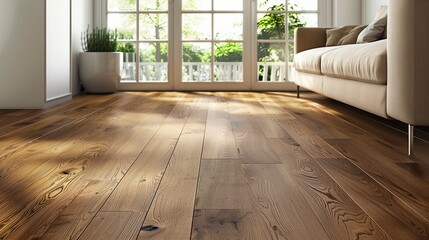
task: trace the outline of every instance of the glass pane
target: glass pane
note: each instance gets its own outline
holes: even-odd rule
[[[294,37],[294,32],[295,28],[308,26],[307,23],[308,25],[307,19],[303,16],[309,14],[296,13],[292,13],[288,15],[288,36],[290,41],[293,41]],[[317,14],[310,14],[312,15],[316,15],[316,23],[317,21]]]
[[[214,14],[214,31],[215,39],[218,40],[242,40],[243,38],[243,14]]]
[[[257,3],[258,7],[258,11],[285,11],[286,0],[258,0]]]
[[[211,40],[211,14],[183,14],[182,37],[185,40]]]
[[[157,42],[155,43],[140,43],[140,82],[166,82],[168,79],[168,43],[161,43]]]
[[[303,23],[305,23],[305,26],[308,27],[317,27],[318,25],[318,14],[316,13],[301,13],[299,16]]]
[[[242,61],[243,51],[243,43],[216,43],[214,51],[214,81],[221,82],[243,82],[243,65]]]
[[[258,19],[257,24],[258,28],[257,31],[258,39],[266,39],[264,40],[273,39],[277,40],[280,39],[285,39],[285,22],[286,14],[280,14],[267,13],[263,14],[258,14]]]
[[[182,3],[182,9],[185,10],[212,10],[211,6],[212,2],[212,0],[183,0]]]
[[[121,82],[136,82],[136,51],[135,44],[131,43],[118,43],[116,51],[118,52],[122,52],[123,54],[123,66],[121,74]]]
[[[158,40],[168,40],[168,14],[140,14],[140,40],[149,40],[147,39],[153,40],[157,39]]]
[[[292,11],[306,10],[310,10],[316,11],[318,8],[318,0],[304,0],[306,1],[300,0],[289,0],[288,5],[288,9]]]
[[[140,3],[139,9],[142,11],[168,11],[168,5],[169,1],[167,0],[141,0]]]
[[[118,31],[118,40],[135,40],[136,38],[136,14],[108,14],[108,25],[110,29],[117,29]]]
[[[136,11],[136,0],[108,0],[108,11]]]
[[[286,81],[285,70],[286,70],[285,57],[285,44],[281,43],[259,43],[257,47],[258,55],[258,81],[269,82],[282,82]]]
[[[182,82],[211,82],[211,43],[183,43],[182,52],[183,65],[182,68]]]
[[[294,56],[294,43],[293,41],[289,41],[288,46],[288,58],[289,56],[288,60],[289,62],[293,62]]]
[[[214,0],[214,10],[223,10],[238,11],[242,11],[243,9],[243,0]]]

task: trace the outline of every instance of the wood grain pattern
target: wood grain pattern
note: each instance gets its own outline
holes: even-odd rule
[[[7,129],[5,129],[6,134],[0,137],[0,151],[3,155],[12,151],[20,148],[26,144],[35,140],[36,140],[64,127],[68,126],[79,121],[88,116],[95,113],[99,110],[99,107],[105,104],[110,105],[107,103],[100,103],[100,105],[93,107],[89,108],[83,107],[70,112],[62,113],[40,121],[35,124],[31,124],[26,127],[22,127],[14,131]],[[15,136],[20,136],[24,138],[18,138]]]
[[[429,164],[427,163],[398,163],[397,165],[409,172],[411,175],[416,177],[424,181],[429,184]]]
[[[331,239],[358,239],[362,238],[367,239],[390,239],[384,232],[343,190],[336,182],[332,180],[329,176],[302,148],[282,139],[273,139],[269,142],[281,157],[286,170],[297,184],[300,191],[309,205],[316,215]]]
[[[236,144],[239,152],[239,158],[241,158],[244,163],[281,163],[281,161],[270,146],[266,137],[259,124],[254,117],[252,117],[245,104],[239,95],[238,98],[228,99],[227,104],[230,115],[231,122]]]
[[[4,133],[4,128],[8,128],[10,125],[19,125],[21,122],[24,126],[28,125],[24,123],[30,119],[43,119],[50,116],[64,112],[76,108],[82,105],[80,104],[85,104],[89,101],[104,101],[109,99],[118,98],[118,95],[109,95],[101,96],[97,99],[93,99],[90,95],[79,95],[74,97],[73,101],[70,101],[50,108],[44,109],[11,110],[0,110],[0,131]],[[16,126],[14,126],[13,129],[16,129]]]
[[[48,172],[42,177],[33,182],[31,179],[27,179],[21,184],[26,185],[24,192],[20,189],[20,181],[14,185],[14,191],[9,190],[8,198],[2,200],[0,208],[1,215],[0,224],[1,222],[0,239],[8,238],[11,239],[35,239],[40,237],[59,214],[85,187],[88,182],[80,182],[80,176],[75,174],[66,174],[54,171],[55,173]],[[27,181],[32,181],[31,185],[27,185]],[[2,188],[0,192],[4,193],[6,189]]]
[[[429,190],[427,182],[405,170],[393,162],[389,162],[389,158],[377,158],[376,152],[374,155],[364,149],[371,149],[371,147],[366,146],[359,142],[353,140],[341,141],[335,141],[333,140],[329,142],[347,157],[355,164],[382,185],[388,191],[400,197],[403,202],[413,207],[417,214],[429,221],[429,202],[427,201],[429,198]],[[405,182],[404,179],[408,179]]]
[[[206,126],[204,144],[202,158],[205,159],[230,159],[239,158],[238,149],[235,142],[232,128],[231,123],[227,109],[227,104],[225,103],[223,98],[219,98],[217,102],[212,102],[209,107]]]
[[[399,239],[429,239],[429,222],[419,215],[406,204],[390,192],[384,188],[364,172],[346,159],[340,159],[328,160],[316,160],[321,166],[368,214],[380,226],[393,237]]]
[[[260,128],[264,134],[266,138],[287,138],[291,136],[286,132],[284,128],[277,123],[269,113],[261,104],[259,98],[264,95],[257,94],[253,94],[249,97],[244,97],[243,100],[246,104],[245,106],[248,110],[250,114],[248,116],[249,118],[253,118],[257,123]]]
[[[276,235],[275,230],[265,218],[256,213],[251,210],[225,210],[195,210],[194,217],[194,221],[191,239],[195,240],[200,239],[217,240],[221,240],[247,239],[251,240],[274,239],[282,239],[281,236]]]
[[[21,231],[17,232],[18,236],[22,237],[27,236],[39,236],[56,217],[85,186],[83,183],[88,181],[81,180],[84,173],[93,166],[95,162],[109,146],[109,139],[114,139],[114,133],[127,134],[125,125],[121,128],[112,129],[108,120],[112,113],[108,111],[98,116],[104,117],[104,122],[100,124],[94,130],[90,125],[80,126],[85,128],[92,134],[87,134],[87,131],[66,131],[69,133],[79,133],[84,136],[79,136],[78,141],[73,141],[73,146],[58,152],[49,159],[42,159],[41,165],[36,168],[27,162],[37,163],[38,159],[33,155],[28,155],[26,161],[21,161],[33,176],[27,179],[25,174],[17,174],[13,171],[8,171],[15,174],[3,174],[2,181],[1,192],[8,192],[7,196],[20,199],[23,203],[27,202],[24,209],[37,209],[29,212],[21,210],[21,215],[15,213],[21,206],[10,205],[6,202],[0,203],[0,208],[3,212],[1,222],[5,225],[14,224],[12,225],[17,226],[22,223],[16,223],[17,219],[32,228],[34,232],[30,231],[25,226],[20,226]],[[39,203],[40,199],[44,199],[47,192],[53,196],[49,198],[67,199],[67,201],[54,201],[54,205],[50,206],[51,201],[45,200]],[[44,216],[49,215],[50,217],[45,219],[44,225],[39,221],[38,216]],[[55,206],[57,210],[54,215],[45,208],[53,209]],[[50,193],[54,187],[57,187],[55,195]],[[94,137],[89,145],[88,138]],[[45,150],[50,144],[44,144]],[[114,119],[119,119],[115,112]],[[122,115],[125,121],[127,115]],[[54,134],[60,134],[64,129]],[[24,192],[20,189],[28,189]],[[26,170],[22,166],[21,170]],[[47,139],[43,138],[40,142]],[[67,192],[66,189],[72,189]],[[44,183],[39,185],[36,183]],[[27,194],[29,190],[31,194]]]
[[[117,119],[121,122],[127,122],[120,127],[121,128],[114,127],[110,128],[112,135],[110,146],[98,159],[97,163],[97,167],[88,169],[88,174],[86,174],[86,179],[95,180],[111,180],[120,181],[139,155],[144,147],[149,143],[161,127],[165,120],[165,116],[172,110],[172,107],[167,105],[160,105],[159,109],[153,110],[147,114],[132,114],[134,120],[126,119]],[[122,126],[127,126],[124,130]],[[129,114],[125,114],[126,117]]]
[[[247,164],[243,165],[246,177],[252,192],[252,198],[254,207],[260,215],[266,218],[278,238],[285,239],[329,239],[328,235],[312,210],[303,198],[294,182],[281,164]],[[305,216],[305,221],[301,220],[301,216]],[[268,179],[276,179],[274,182]]]
[[[8,124],[0,125],[0,136],[10,134],[22,129],[32,127],[36,127],[39,129],[43,129],[49,126],[49,124],[44,124],[43,126],[39,126],[45,121],[50,120],[51,117],[66,116],[63,120],[66,122],[70,122],[67,117],[72,118],[75,116],[72,114],[76,111],[81,111],[85,109],[91,110],[92,108],[93,111],[97,110],[102,106],[107,106],[119,100],[120,96],[111,95],[107,95],[100,98],[89,101],[89,96],[78,97],[73,104],[69,102],[52,108],[53,109],[35,110],[25,110],[28,111],[40,111],[40,114],[32,114],[24,119],[17,121],[12,121]],[[33,125],[37,124],[37,126]]]
[[[106,200],[118,183],[113,181],[90,181],[86,187],[60,215],[55,220],[50,226],[42,237],[41,239],[78,239],[79,237],[90,223]]]
[[[274,101],[270,98],[268,98],[259,103],[266,109],[266,111],[276,119],[281,120],[291,120],[296,119],[291,113],[284,108],[278,103]]]
[[[198,180],[199,168],[203,142],[207,111],[192,110],[188,120],[185,125],[183,132],[172,155],[170,162],[147,214],[143,226],[155,226],[159,228],[154,231],[140,231],[138,239],[189,239],[193,217],[193,213],[195,197]]]
[[[0,110],[0,239],[264,239],[402,239],[428,239],[429,201],[428,177],[429,173],[429,134],[423,132],[424,128],[417,128],[417,156],[409,159],[405,153],[406,143],[402,125],[392,121],[386,121],[317,95],[305,92],[299,100],[293,93],[199,92],[120,92],[110,95],[82,95],[67,103],[45,110]]]
[[[112,112],[115,107],[124,106],[119,103],[114,103],[113,105],[109,105],[101,109],[93,109],[93,114],[87,115],[84,120],[89,120],[89,124],[81,124],[80,121],[74,122],[64,127],[50,133],[38,133],[38,130],[32,129],[36,132],[37,138],[35,140],[33,135],[27,136],[28,131],[22,132],[18,132],[9,136],[4,136],[9,139],[0,143],[5,149],[0,156],[0,178],[3,178],[14,172],[12,170],[19,168],[26,171],[30,171],[21,168],[34,168],[33,164],[39,166],[70,148],[77,147],[76,144],[80,144],[93,134],[99,131],[104,131],[104,127],[108,125],[109,121],[116,117]],[[127,103],[128,98],[123,98],[122,104]],[[103,120],[105,124],[93,124]],[[25,161],[30,158],[31,161]],[[15,174],[14,178],[18,177]]]
[[[88,227],[83,233],[79,239],[86,240],[100,240],[111,239],[132,240],[136,239],[139,230],[142,223],[144,219],[145,213],[125,212],[99,212]]]
[[[177,141],[177,139],[160,139],[156,140],[152,140],[146,147],[130,168],[117,187],[106,202],[101,211],[110,212],[120,211],[137,212],[147,212],[166,168]]]
[[[320,109],[314,107],[311,102],[299,100],[295,98],[282,98],[274,96],[272,100],[276,102],[285,108],[289,109],[293,109],[292,116],[311,130],[315,134],[324,139],[347,139],[350,137],[343,132],[339,130],[338,126],[351,126],[348,122],[343,121],[339,121],[339,119],[325,112]],[[281,120],[292,120],[290,119],[283,119],[275,118]]]
[[[236,160],[203,160],[201,164],[200,174],[200,178],[198,186],[195,209],[251,209],[250,192],[242,169],[241,162]]]
[[[279,120],[279,124],[288,132],[297,143],[301,145],[304,150],[309,153],[311,157],[316,158],[335,158],[344,157],[340,153],[326,142],[297,120]]]

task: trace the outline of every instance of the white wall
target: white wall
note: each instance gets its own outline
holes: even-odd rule
[[[363,20],[363,24],[369,24],[374,18],[378,10],[381,5],[388,5],[388,0],[362,0],[363,2],[363,12],[362,16]]]
[[[44,0],[0,0],[0,20],[1,24],[0,45],[0,108],[41,108],[44,103],[45,84],[44,83],[45,76],[44,65],[45,48],[44,35]]]
[[[88,24],[92,29],[93,23],[93,13],[94,9],[92,0],[71,0],[72,4],[72,59],[71,66],[72,84],[72,91],[73,95],[80,94],[80,83],[78,71],[78,66],[79,52],[82,52],[81,41],[81,32],[87,30]]]
[[[70,5],[70,0],[46,0],[46,78],[46,100],[51,101],[71,94],[70,83]]]
[[[361,12],[362,8],[362,0],[333,0],[333,26],[338,27],[338,26],[349,25],[357,25],[361,24],[361,20],[362,14]]]

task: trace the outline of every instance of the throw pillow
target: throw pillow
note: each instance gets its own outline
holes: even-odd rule
[[[327,39],[326,46],[334,46],[341,45],[352,44],[356,43],[358,35],[366,26],[362,25],[363,26],[348,25],[332,29],[327,30]]]
[[[383,38],[385,33],[386,33],[387,19],[387,6],[381,6],[378,11],[376,15],[375,20],[366,27],[359,35],[357,39],[356,43],[366,43],[375,41],[379,40]]]
[[[388,12],[388,10],[387,5],[382,5],[379,9],[376,16],[376,19],[383,18],[381,17],[387,16]],[[386,26],[382,36],[382,39],[387,39],[387,23]]]
[[[367,26],[365,25],[359,25],[361,26],[356,26],[356,27],[352,29],[347,33],[339,40],[338,45],[355,44],[357,40],[358,36]]]

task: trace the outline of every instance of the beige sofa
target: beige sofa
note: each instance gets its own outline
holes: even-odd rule
[[[408,152],[411,156],[413,151],[414,126],[429,126],[429,0],[389,0],[388,8],[387,39],[370,43],[325,47],[326,41],[326,28],[297,28],[295,34],[295,51],[294,68],[291,75],[298,87],[298,95],[300,86],[382,117],[397,119],[409,125],[409,147]]]

